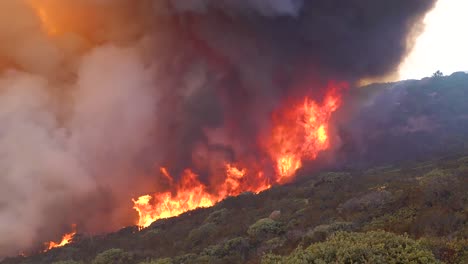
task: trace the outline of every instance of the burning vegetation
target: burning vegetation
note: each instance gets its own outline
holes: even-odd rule
[[[327,88],[327,93],[321,104],[307,97],[294,103],[285,105],[282,109],[273,113],[271,133],[268,137],[260,139],[261,145],[265,148],[264,152],[269,154],[270,161],[274,168],[275,173],[273,177],[255,169],[261,166],[255,163],[253,167],[239,168],[225,161],[223,171],[211,177],[216,177],[218,185],[208,186],[200,181],[199,177],[190,169],[185,170],[179,182],[175,183],[174,179],[163,166],[160,171],[169,184],[169,191],[141,196],[134,201],[134,208],[139,214],[138,226],[143,229],[158,219],[172,217],[193,209],[211,206],[228,196],[234,196],[244,192],[252,192],[257,193],[269,188],[274,184],[281,184],[292,181],[297,170],[302,167],[303,160],[314,160],[320,152],[328,149],[330,145],[329,134],[329,124],[332,113],[336,111],[341,103],[341,91],[348,85],[331,83]],[[242,161],[235,161],[239,164],[243,164]]]
[[[45,243],[45,247],[44,252],[46,252],[54,248],[62,247],[72,242],[74,237],[76,234],[76,225],[72,225],[72,229],[73,229],[70,233],[64,234],[60,242],[57,242],[51,241],[47,243]]]
[[[0,205],[0,256],[26,251],[37,252],[43,241],[53,240],[53,234],[67,231],[59,228],[75,223],[84,233],[102,233],[137,223],[142,228],[161,218],[171,217],[196,208],[211,206],[228,197],[247,192],[259,193],[273,186],[293,181],[298,170],[325,152],[331,153],[340,147],[334,119],[342,103],[345,90],[365,78],[376,78],[391,74],[408,52],[425,13],[432,7],[435,0],[351,1],[252,0],[236,1],[196,0],[128,0],[110,1],[88,0],[20,0],[0,2],[0,172]],[[70,243],[75,231],[64,236],[60,243],[48,242],[47,250]]]

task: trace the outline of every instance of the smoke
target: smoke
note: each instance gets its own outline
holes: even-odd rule
[[[210,8],[221,9],[232,14],[249,12],[250,13],[256,13],[265,16],[297,16],[303,4],[303,0],[248,0],[244,1],[226,0],[217,1],[207,0],[196,0],[192,1],[176,0],[172,0],[173,7],[179,11],[189,11],[201,13],[207,12]]]
[[[321,100],[323,84],[331,80],[354,82],[366,77],[378,77],[391,73],[410,49],[411,42],[423,16],[432,6],[435,1],[403,0],[393,1],[265,0],[235,1],[196,0],[192,1],[170,0],[7,0],[0,2],[0,255],[16,254],[21,250],[33,249],[45,241],[56,239],[75,222],[81,232],[103,232],[134,223],[136,215],[131,211],[131,198],[164,187],[155,169],[164,164],[174,176],[189,167],[196,169],[202,177],[213,175],[225,160],[255,160],[260,154],[258,140],[268,128],[271,114],[286,98],[309,95]]]

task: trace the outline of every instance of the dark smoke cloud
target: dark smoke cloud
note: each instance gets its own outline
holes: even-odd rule
[[[383,76],[392,72],[411,47],[411,39],[419,28],[421,19],[436,1],[411,0],[379,1],[362,0],[340,1],[251,0],[247,1],[222,0],[42,0],[43,4],[62,32],[56,36],[49,36],[29,0],[7,0],[0,3],[0,255],[15,254],[47,240],[56,239],[74,222],[82,232],[104,231],[132,224],[136,215],[131,209],[131,198],[162,188],[165,184],[158,184],[157,168],[165,164],[174,176],[187,167],[193,167],[203,176],[215,173],[224,160],[254,160],[262,154],[258,146],[258,139],[268,127],[270,114],[287,97],[310,95],[320,100],[322,85],[332,79],[353,82],[363,78]]]
[[[410,49],[414,34],[420,29],[422,16],[433,6],[434,1],[310,1],[296,2],[298,11],[288,15],[284,6],[275,6],[276,1],[262,1],[282,11],[273,15],[264,13],[251,1],[191,1],[185,5],[178,1],[172,1],[171,11],[176,13],[176,23],[182,42],[187,43],[203,64],[210,77],[216,72],[222,76],[201,89],[182,106],[185,117],[180,125],[194,124],[189,129],[182,129],[182,144],[173,151],[180,152],[175,160],[187,165],[191,158],[185,149],[201,140],[209,144],[212,137],[204,138],[207,128],[218,131],[221,123],[225,129],[223,144],[231,146],[238,142],[244,142],[242,151],[248,153],[255,152],[256,137],[264,127],[269,114],[275,109],[282,98],[289,96],[300,96],[308,93],[317,98],[321,98],[321,88],[331,79],[353,82],[364,78],[381,77],[393,72]],[[181,164],[176,164],[173,169],[180,168]],[[219,98],[224,101],[220,106],[219,102]]]
[[[205,13],[212,8],[221,9],[229,14],[248,13],[266,16],[297,16],[303,4],[303,0],[247,0],[243,1],[229,0],[220,0],[216,1],[208,0],[195,0],[191,1],[177,0],[171,0],[173,7],[179,11],[189,11],[201,13]]]

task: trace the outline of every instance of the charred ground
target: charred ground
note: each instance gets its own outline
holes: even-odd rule
[[[324,245],[333,251],[332,245],[338,246],[350,236],[354,238],[352,246],[358,248],[383,236],[393,243],[404,243],[414,254],[427,258],[427,263],[438,260],[447,263],[466,263],[468,259],[468,198],[466,190],[468,177],[468,74],[457,73],[447,77],[436,77],[415,81],[372,85],[366,88],[354,90],[347,102],[361,100],[364,105],[352,118],[343,114],[340,131],[342,144],[334,163],[321,172],[313,173],[300,172],[302,177],[292,184],[272,188],[257,195],[246,193],[236,197],[230,197],[213,207],[189,212],[178,217],[158,221],[140,232],[137,227],[128,227],[114,233],[96,236],[77,235],[73,244],[38,255],[5,259],[1,264],[35,263],[141,263],[258,263],[262,260],[267,261],[287,262],[301,254],[319,259],[317,249]],[[286,260],[269,254],[292,256]],[[409,238],[393,235],[407,234]],[[390,233],[376,233],[378,229]],[[298,246],[304,248],[294,251]],[[352,233],[335,233],[343,231]]]

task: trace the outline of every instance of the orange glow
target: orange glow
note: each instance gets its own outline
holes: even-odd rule
[[[339,92],[346,84],[332,84],[331,83],[322,105],[308,98],[303,99],[303,103],[287,105],[285,109],[274,114],[273,121],[273,127],[270,137],[265,144],[269,154],[272,159],[276,163],[277,183],[284,183],[290,181],[298,169],[302,167],[302,160],[312,160],[316,158],[319,152],[329,148],[328,126],[332,113],[336,111],[341,103],[341,97]]]
[[[70,243],[73,239],[76,234],[76,225],[72,225],[72,227],[73,231],[64,235],[63,236],[61,241],[60,242],[56,242],[52,241],[45,243],[45,247],[44,252],[48,251],[54,248],[62,247]]]
[[[273,114],[272,127],[268,137],[261,139],[261,144],[273,163],[276,175],[267,175],[261,168],[262,164],[251,164],[245,167],[239,165],[244,163],[234,164],[226,162],[224,166],[224,171],[218,175],[209,175],[217,180],[208,185],[200,180],[198,176],[190,169],[185,170],[179,181],[175,181],[166,168],[160,167],[160,174],[169,181],[169,191],[159,192],[152,195],[144,195],[133,201],[134,209],[138,212],[139,218],[137,225],[141,228],[147,227],[156,220],[176,216],[193,209],[212,206],[229,196],[235,196],[245,192],[251,192],[258,193],[269,188],[274,184],[282,184],[292,180],[297,170],[303,166],[303,160],[314,160],[321,151],[328,149],[330,145],[329,136],[329,123],[333,112],[337,110],[341,103],[340,90],[346,88],[346,84],[331,84],[323,101],[319,103],[307,97],[297,103],[288,104]]]
[[[139,213],[139,219],[138,226],[142,227],[146,227],[158,219],[172,217],[193,209],[201,207],[208,207],[213,205],[217,200],[206,191],[206,187],[198,180],[198,176],[190,170],[185,170],[184,174],[181,179],[176,188],[176,192],[174,195],[170,192],[164,192],[156,194],[153,196],[147,195],[139,197],[137,200],[133,200],[134,204],[134,209]],[[160,169],[167,173],[167,170]],[[172,179],[172,178],[168,173],[167,175]]]
[[[59,32],[58,26],[52,18],[43,0],[29,0],[29,2],[30,6],[34,9],[37,15],[41,22],[44,31],[49,35],[54,36],[52,35],[57,35]]]
[[[248,182],[244,180],[247,172],[245,169],[240,169],[230,164],[225,164],[226,173],[225,181],[213,192],[209,192],[206,185],[202,183],[192,171],[187,169],[177,185],[172,187],[174,192],[168,191],[154,194],[153,196],[149,195],[145,195],[133,200],[134,208],[139,213],[139,220],[137,224],[140,228],[147,227],[156,220],[176,216],[188,211],[198,208],[208,207],[212,206],[221,200],[229,196],[237,195],[243,192],[248,191],[257,193],[271,187],[261,175],[252,185],[247,186]],[[169,178],[172,184],[174,181],[165,168],[161,168],[161,172]]]
[[[72,33],[88,39],[98,27],[103,25],[99,23],[98,19],[104,20],[101,10],[96,10],[96,7],[89,4],[83,1],[71,1],[49,0],[27,0],[27,2],[34,12],[41,24],[42,29],[49,37],[58,37],[68,33]]]

